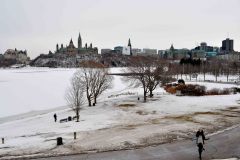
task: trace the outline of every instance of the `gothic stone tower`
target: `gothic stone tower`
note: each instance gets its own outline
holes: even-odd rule
[[[67,54],[72,55],[76,54],[76,50],[77,50],[74,45],[72,39],[71,40],[69,44],[66,48],[67,48]]]
[[[130,54],[132,57],[132,47],[130,38],[129,37],[128,46],[130,49]]]
[[[73,43],[72,38],[71,38],[68,48],[75,48],[74,44]]]
[[[78,43],[78,49],[81,49],[82,47],[82,41],[80,33],[79,32]]]
[[[56,53],[60,52],[59,51],[59,45],[57,43],[56,48]]]

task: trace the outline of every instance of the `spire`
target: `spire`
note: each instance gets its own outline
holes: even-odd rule
[[[82,39],[79,31],[78,44],[78,49],[82,48]]]
[[[71,39],[69,45],[70,46],[74,48],[75,48],[73,42],[71,37]]]
[[[59,45],[57,43],[56,48],[56,52],[60,51],[59,50]]]
[[[172,43],[170,49],[172,51],[174,51],[174,48]]]
[[[78,39],[81,39],[81,35],[79,31],[79,35]]]
[[[132,51],[132,47],[130,37],[128,41],[128,46],[130,50],[130,55],[132,56],[133,55]]]
[[[131,42],[130,37],[128,41],[128,46],[131,46]]]

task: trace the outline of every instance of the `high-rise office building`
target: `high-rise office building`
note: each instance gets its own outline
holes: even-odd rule
[[[230,52],[234,51],[234,41],[228,38],[227,39],[222,41],[222,45],[221,50],[225,52]]]

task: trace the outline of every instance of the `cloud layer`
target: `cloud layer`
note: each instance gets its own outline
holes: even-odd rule
[[[71,37],[77,43],[78,32],[80,31],[84,42],[92,43],[100,48],[112,48],[117,45],[127,45],[128,38],[131,37],[133,47],[143,48],[145,47],[161,49],[169,48],[172,42],[176,48],[193,48],[202,41],[206,41],[209,45],[220,46],[223,39],[229,37],[235,39],[235,50],[240,50],[240,0],[234,0],[166,0],[86,0],[10,0],[1,0],[0,11],[0,53],[3,53],[6,49],[11,48],[27,49],[32,59],[41,53],[46,53],[50,50],[54,50],[56,43],[68,44]]]

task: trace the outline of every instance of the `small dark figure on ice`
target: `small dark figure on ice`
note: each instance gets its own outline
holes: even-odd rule
[[[57,122],[57,116],[55,112],[54,117],[55,122]]]
[[[199,158],[201,160],[202,160],[202,154],[203,150],[205,150],[202,143],[200,143],[202,142],[198,143],[197,148],[198,146]]]

